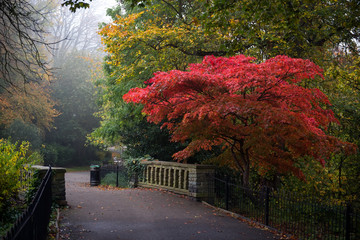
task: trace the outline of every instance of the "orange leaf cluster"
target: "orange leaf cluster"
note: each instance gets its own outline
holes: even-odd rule
[[[16,118],[24,122],[31,123],[37,126],[41,130],[49,130],[51,127],[55,117],[59,116],[59,112],[54,108],[55,103],[50,97],[50,95],[46,87],[41,85],[37,83],[29,83],[25,85],[23,90],[9,89],[0,95],[0,111],[1,109],[0,123],[6,126],[10,125]]]

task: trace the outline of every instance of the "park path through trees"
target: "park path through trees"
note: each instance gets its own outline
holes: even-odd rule
[[[61,211],[60,233],[61,239],[113,240],[117,239],[126,240],[163,240],[189,240],[194,239],[205,240],[219,240],[223,239],[230,240],[256,240],[277,239],[278,237],[266,230],[251,227],[245,223],[221,213],[201,203],[171,193],[149,189],[107,189],[100,187],[89,187],[89,172],[66,173],[66,191],[69,208]]]

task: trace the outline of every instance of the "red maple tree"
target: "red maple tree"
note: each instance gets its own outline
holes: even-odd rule
[[[231,159],[233,166],[242,172],[243,184],[248,185],[249,179],[250,166],[256,166],[263,170],[274,169],[280,172],[291,171],[298,176],[302,176],[302,172],[293,165],[300,156],[311,156],[323,164],[330,154],[344,149],[349,152],[354,150],[354,145],[342,141],[325,133],[330,123],[339,123],[329,108],[331,104],[325,94],[318,89],[307,89],[298,84],[303,80],[322,76],[322,70],[312,62],[308,60],[290,58],[286,56],[278,56],[258,64],[254,58],[241,55],[228,58],[209,56],[205,57],[202,63],[190,65],[188,71],[172,71],[155,73],[153,78],[147,81],[148,86],[144,88],[134,88],[122,97],[127,102],[140,103],[144,105],[143,112],[148,115],[148,120],[157,124],[163,123],[162,127],[167,127],[172,135],[172,141],[181,141],[190,140],[189,145],[183,150],[174,154],[174,158],[179,161],[184,160],[200,150],[210,150],[215,146],[221,146],[223,151],[219,158]]]

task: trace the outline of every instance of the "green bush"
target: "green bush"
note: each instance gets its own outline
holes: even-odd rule
[[[20,207],[16,203],[19,196],[19,192],[29,185],[30,178],[26,178],[24,177],[27,173],[30,166],[41,161],[41,157],[37,152],[30,154],[29,149],[30,144],[28,142],[24,142],[21,144],[13,144],[8,140],[0,139],[0,226],[6,226],[8,222],[12,220],[14,216],[14,207]]]
[[[147,155],[147,156],[142,157],[138,158],[127,158],[124,160],[124,164],[127,169],[129,177],[130,176],[137,175],[141,174],[145,167],[143,164],[140,163],[143,161],[150,161],[154,160],[153,158]]]

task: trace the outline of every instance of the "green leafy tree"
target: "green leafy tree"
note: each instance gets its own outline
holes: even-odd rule
[[[315,61],[313,57],[321,53],[323,49],[335,46],[340,43],[345,44],[350,47],[354,47],[354,41],[359,38],[360,29],[357,23],[357,17],[359,13],[358,1],[333,0],[331,1],[258,1],[252,0],[230,1],[216,0],[208,2],[207,9],[202,16],[203,24],[210,32],[217,28],[225,34],[231,34],[232,39],[224,43],[228,44],[230,50],[243,52],[248,51],[262,58],[268,58],[279,54],[283,54],[294,57],[310,58]],[[236,42],[231,40],[236,38]]]
[[[222,54],[216,43],[216,37],[212,42],[212,36],[203,32],[195,25],[187,24],[192,21],[198,4],[188,4],[183,9],[180,5],[176,8],[171,5],[165,4],[161,1],[155,1],[145,9],[141,8],[132,8],[125,4],[125,14],[118,8],[109,12],[114,18],[113,22],[104,26],[101,31],[102,39],[108,54],[106,61],[106,78],[98,82],[98,88],[101,96],[99,102],[102,108],[98,115],[102,118],[100,127],[94,131],[91,138],[93,142],[97,142],[101,144],[122,144],[128,146],[128,153],[135,157],[149,153],[152,157],[164,160],[169,160],[172,154],[177,151],[179,145],[168,142],[169,136],[165,130],[159,130],[157,126],[147,123],[141,112],[141,107],[129,105],[123,102],[122,97],[129,89],[138,86],[142,86],[144,81],[152,76],[153,72],[175,69],[186,69],[186,62],[197,62],[206,54]]]
[[[40,149],[43,142],[43,138],[41,133],[39,129],[34,125],[30,123],[26,123],[18,119],[15,119],[10,126],[7,127],[3,132],[3,133],[6,138],[10,138],[14,142],[25,142],[25,141],[30,143],[32,149]]]
[[[360,148],[360,129],[359,125],[360,117],[360,70],[359,72],[360,57],[354,53],[346,53],[339,49],[334,55],[333,61],[329,62],[325,72],[325,76],[328,80],[325,84],[324,88],[328,93],[333,104],[333,109],[337,117],[341,121],[341,126],[333,126],[331,130],[333,134],[354,143]],[[358,154],[350,157],[342,156],[334,157],[331,166],[335,175],[339,189],[342,189],[341,195],[349,198],[358,196],[360,189],[360,184],[356,184],[360,181],[360,152]]]

